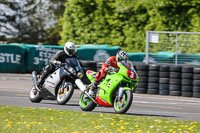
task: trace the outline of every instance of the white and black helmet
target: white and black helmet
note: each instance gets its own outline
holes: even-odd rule
[[[124,61],[122,60],[127,60],[128,59],[128,55],[125,51],[121,50],[117,52],[119,53],[116,54],[116,58],[117,62]]]
[[[65,53],[69,56],[73,56],[74,55],[76,51],[76,47],[74,43],[72,42],[66,42],[64,48]]]

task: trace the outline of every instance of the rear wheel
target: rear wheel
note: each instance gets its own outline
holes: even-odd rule
[[[82,92],[80,98],[79,102],[80,108],[84,111],[91,111],[95,108],[97,104],[92,101],[84,92]]]
[[[63,105],[67,103],[71,98],[73,94],[74,91],[73,86],[72,84],[67,85],[67,87],[63,88],[61,87],[63,87],[62,84],[61,84],[58,90],[57,97],[57,102],[59,105]]]
[[[29,98],[31,102],[36,103],[37,103],[41,102],[42,98],[39,96],[39,92],[36,90],[34,86],[33,86],[30,92]]]
[[[115,112],[119,114],[126,113],[130,107],[132,103],[133,95],[132,91],[130,90],[125,90],[121,100],[120,99],[119,101],[117,96],[116,99],[114,101],[114,108]]]

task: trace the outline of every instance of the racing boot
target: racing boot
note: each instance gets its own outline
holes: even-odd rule
[[[92,97],[96,96],[95,95],[95,91],[97,88],[98,82],[94,81],[91,86],[90,90],[89,91],[89,95]]]
[[[43,90],[42,89],[42,86],[46,77],[48,74],[46,71],[42,73],[41,76],[37,82],[35,86],[35,88],[39,91]]]
[[[41,80],[40,80],[36,83],[35,88],[40,92],[42,89]]]

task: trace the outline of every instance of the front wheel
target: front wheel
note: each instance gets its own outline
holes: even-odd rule
[[[74,91],[73,86],[72,84],[67,85],[65,88],[61,88],[63,87],[62,84],[61,84],[58,90],[57,97],[57,102],[59,105],[63,105],[67,103],[71,98],[73,94]]]
[[[130,107],[132,103],[133,95],[132,91],[130,90],[125,90],[123,95],[122,98],[123,99],[118,100],[118,97],[115,98],[114,103],[114,108],[115,112],[119,114],[126,113],[127,111]]]
[[[34,86],[33,86],[30,92],[29,98],[31,102],[36,103],[37,103],[41,102],[42,98],[39,96],[39,92],[36,90]]]
[[[80,108],[84,111],[91,111],[98,105],[92,101],[84,92],[82,92],[80,98],[79,102]]]

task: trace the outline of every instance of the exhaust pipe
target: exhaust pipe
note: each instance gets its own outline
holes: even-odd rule
[[[86,91],[86,87],[80,79],[77,79],[76,78],[75,83],[81,91],[82,92]]]
[[[32,73],[32,77],[34,86],[35,86],[37,82],[37,78],[36,73],[34,70]]]

